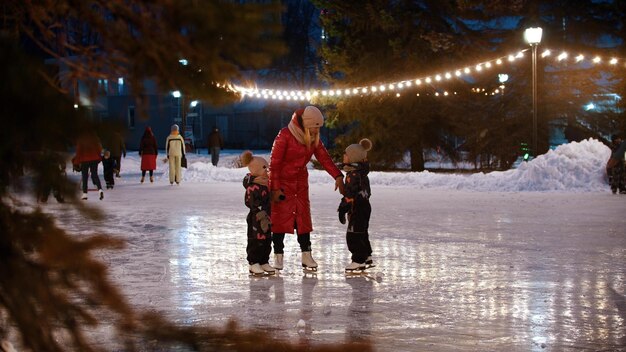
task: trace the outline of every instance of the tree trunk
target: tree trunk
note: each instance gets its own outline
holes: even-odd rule
[[[414,171],[424,171],[425,167],[424,168],[425,160],[424,162],[423,148],[420,146],[415,146],[410,149],[411,161],[411,170]]]

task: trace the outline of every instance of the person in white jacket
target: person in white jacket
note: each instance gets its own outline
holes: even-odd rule
[[[171,186],[175,182],[179,185],[182,177],[181,165],[181,161],[185,154],[184,151],[184,141],[183,137],[179,134],[179,126],[175,124],[171,128],[171,132],[166,141],[166,153],[169,163],[169,179]]]

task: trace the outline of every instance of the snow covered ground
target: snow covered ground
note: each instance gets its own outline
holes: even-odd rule
[[[231,167],[240,151],[224,151],[218,167],[211,166],[209,155],[190,155],[181,186],[169,186],[166,164],[159,163],[155,183],[140,184],[139,157],[132,152],[122,162],[122,176],[101,202],[92,192],[87,202],[102,208],[108,214],[105,222],[87,222],[52,199],[45,207],[58,215],[61,225],[84,237],[101,229],[128,242],[125,250],[98,253],[110,267],[111,275],[136,306],[161,312],[181,324],[195,323],[221,327],[232,317],[246,327],[258,328],[290,341],[307,341],[318,344],[368,339],[378,351],[505,351],[626,350],[626,195],[612,195],[604,178],[604,166],[610,150],[595,140],[565,145],[511,171],[468,175],[424,173],[371,173],[373,215],[369,232],[377,265],[367,277],[346,278],[342,270],[350,259],[345,243],[345,227],[337,219],[338,193],[333,192],[333,181],[324,171],[310,170],[313,225],[313,255],[321,267],[316,277],[302,274],[297,242],[293,236],[286,237],[285,268],[277,277],[250,278],[245,257],[246,233],[243,177],[248,169]]]

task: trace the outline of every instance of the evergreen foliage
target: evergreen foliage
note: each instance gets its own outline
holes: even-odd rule
[[[583,1],[574,3],[562,0],[542,1],[461,1],[457,2],[423,1],[369,1],[365,3],[315,0],[315,4],[322,10],[322,23],[330,37],[322,46],[323,75],[333,87],[352,86],[376,86],[382,83],[454,70],[465,64],[482,61],[528,47],[523,38],[524,28],[541,25],[545,33],[539,50],[547,48],[596,53],[603,46],[620,47],[623,43],[623,6],[613,2]],[[335,110],[331,124],[341,129],[348,125],[352,134],[340,140],[339,149],[361,137],[371,137],[377,147],[370,153],[374,167],[391,168],[410,151],[412,170],[424,170],[424,151],[428,149],[442,151],[454,162],[462,151],[482,169],[507,169],[519,154],[520,143],[531,141],[532,128],[531,53],[527,51],[523,59],[502,69],[492,68],[469,79],[405,90],[396,98],[396,91],[354,98],[336,103],[330,99],[321,101]],[[613,113],[584,112],[582,107],[600,94],[613,91],[620,80],[624,68],[612,70],[606,66],[589,67],[553,65],[550,60],[539,60],[538,117],[539,154],[548,150],[549,124],[574,125],[584,130],[587,137],[594,136],[601,139],[619,124],[620,117]],[[510,76],[503,93],[491,95],[499,86],[497,73],[506,73]],[[450,92],[451,98],[434,98],[434,93]],[[619,53],[615,50],[602,49],[605,57]],[[482,95],[472,92],[472,88],[486,89]]]
[[[275,6],[252,4],[246,6],[227,1],[144,1],[136,0],[66,1],[7,1],[1,7],[3,20],[0,35],[0,76],[4,78],[0,90],[0,115],[4,124],[0,133],[0,341],[17,336],[19,350],[46,351],[90,351],[120,348],[124,350],[267,351],[369,351],[370,347],[363,344],[341,344],[337,346],[301,346],[273,339],[267,332],[243,331],[233,321],[223,329],[195,326],[180,326],[166,320],[157,312],[145,312],[132,307],[109,277],[106,265],[93,257],[95,251],[121,249],[125,243],[103,234],[79,237],[64,230],[61,222],[46,212],[41,203],[51,192],[65,202],[65,211],[78,211],[91,220],[102,220],[102,213],[77,201],[76,185],[69,182],[63,173],[75,138],[85,131],[110,132],[88,118],[83,108],[75,109],[71,96],[72,82],[119,76],[128,78],[135,93],[141,96],[141,83],[144,78],[153,78],[165,89],[176,88],[196,96],[215,101],[233,98],[212,84],[238,77],[239,69],[266,64],[283,46],[274,36]],[[68,77],[58,77],[58,72],[29,55],[26,51],[43,53],[67,66]],[[112,327],[113,341],[94,341],[91,332],[102,326]],[[190,64],[184,67],[177,61],[186,58]]]

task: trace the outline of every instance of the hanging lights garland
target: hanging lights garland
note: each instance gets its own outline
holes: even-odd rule
[[[340,99],[346,97],[389,92],[396,92],[396,96],[400,96],[400,92],[406,89],[427,85],[431,86],[444,83],[454,78],[461,79],[470,75],[482,73],[496,67],[501,67],[507,64],[511,64],[524,57],[524,53],[530,49],[523,49],[516,53],[465,66],[449,71],[438,72],[419,77],[367,86],[359,86],[336,89],[313,89],[307,90],[271,89],[255,87],[245,87],[231,84],[223,86],[245,98],[285,101],[303,101],[307,102],[319,97]],[[572,58],[566,51],[561,51],[555,58],[556,63],[561,64],[573,60],[577,65],[586,62],[593,64],[607,63],[612,66],[616,66],[620,62],[626,62],[626,60],[620,60],[614,57],[606,60],[599,56],[587,56],[580,54]],[[541,54],[541,58],[546,60],[554,56],[552,50],[544,50]],[[448,92],[434,94],[438,96],[449,96]]]

